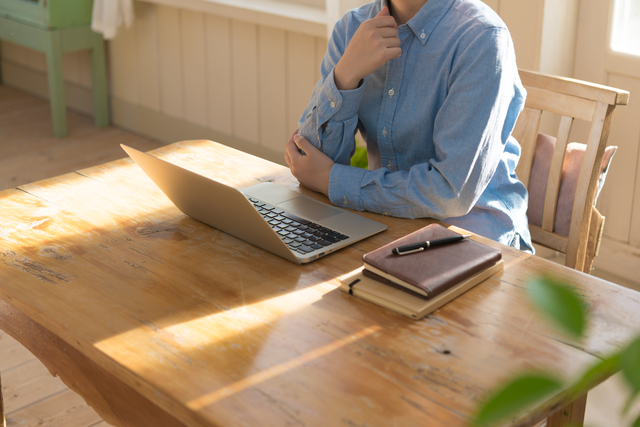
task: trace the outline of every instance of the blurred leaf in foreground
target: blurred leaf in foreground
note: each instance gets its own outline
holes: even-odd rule
[[[604,378],[607,378],[620,370],[619,354],[615,354],[605,357],[592,366],[580,376],[573,387],[579,394],[582,390],[594,388],[594,385],[601,383]]]
[[[557,391],[561,388],[561,384],[559,380],[549,375],[537,374],[527,374],[514,379],[493,395],[480,409],[474,421],[474,426],[483,426],[492,424],[507,417],[525,409],[540,399]]]
[[[638,337],[621,352],[620,357],[620,366],[624,377],[631,389],[631,393],[625,407],[624,412],[626,413],[640,391],[640,337]],[[633,425],[635,427],[638,422]]]
[[[569,287],[563,284],[557,280],[548,276],[538,276],[529,281],[529,288],[532,298],[538,309],[563,330],[574,337],[579,338],[583,337],[586,322],[587,312],[586,305],[578,295]]]

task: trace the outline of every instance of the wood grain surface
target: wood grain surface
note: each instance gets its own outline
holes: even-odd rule
[[[361,213],[388,225],[388,230],[309,264],[297,266],[183,215],[130,159],[125,159],[0,192],[0,300],[0,327],[27,346],[111,424],[137,426],[126,414],[139,402],[147,401],[144,411],[146,420],[164,420],[153,425],[225,426],[340,425],[398,425],[463,426],[490,389],[519,370],[554,370],[567,380],[628,341],[640,328],[640,297],[635,292],[474,235],[474,239],[503,251],[505,270],[418,322],[340,292],[337,277],[361,266],[361,255],[432,222],[426,219],[408,220]],[[209,141],[186,141],[155,149],[152,153],[239,188],[269,180],[325,201],[324,197],[300,187],[286,168]],[[552,272],[574,284],[594,312],[585,341],[575,344],[545,325],[530,306],[526,290],[527,279],[540,272]],[[577,397],[559,393],[513,419],[512,425],[528,425],[543,419]],[[128,393],[107,400],[101,388]],[[80,390],[79,383],[89,383],[96,393]]]

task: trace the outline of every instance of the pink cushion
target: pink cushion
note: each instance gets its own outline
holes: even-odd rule
[[[561,173],[559,193],[554,228],[554,232],[568,237],[574,200],[579,175],[586,148],[586,144],[576,143],[568,143]],[[529,223],[540,226],[542,222],[544,203],[549,172],[556,141],[555,137],[539,133],[537,139],[529,185],[529,200],[528,215]],[[617,149],[617,146],[610,146],[605,149],[601,166],[596,200],[604,183],[611,160]]]

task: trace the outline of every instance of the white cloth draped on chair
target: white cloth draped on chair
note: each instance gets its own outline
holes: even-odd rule
[[[103,34],[104,39],[111,39],[115,37],[119,28],[123,23],[128,28],[134,20],[133,0],[94,0],[92,16],[92,23],[91,27],[93,31]]]

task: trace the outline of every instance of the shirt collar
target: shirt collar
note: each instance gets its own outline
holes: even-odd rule
[[[431,33],[447,12],[455,0],[428,0],[425,4],[412,19],[409,20],[406,24],[414,33],[418,40],[424,45],[428,40]],[[379,0],[381,8],[388,5],[388,0]]]

